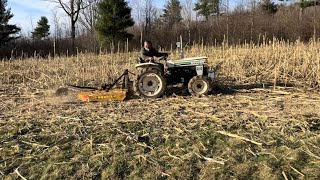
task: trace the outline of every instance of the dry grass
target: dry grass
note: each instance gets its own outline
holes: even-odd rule
[[[56,89],[69,83],[74,84],[95,86],[120,74],[124,68],[132,69],[137,54],[120,54],[95,56],[86,54],[77,57],[46,60],[40,59],[21,60],[1,62],[0,69],[0,179],[62,179],[226,179],[320,179],[320,94],[316,91],[304,91],[319,88],[320,65],[318,51],[320,44],[287,44],[281,42],[254,48],[249,46],[224,48],[195,47],[189,51],[187,56],[200,55],[208,55],[212,64],[222,63],[220,71],[220,82],[231,83],[235,85],[245,83],[253,84],[260,83],[280,83],[293,85],[300,88],[281,88],[277,86],[273,89],[239,89],[203,98],[187,97],[166,98],[155,100],[143,100],[139,99],[122,102],[82,103],[53,95]]]

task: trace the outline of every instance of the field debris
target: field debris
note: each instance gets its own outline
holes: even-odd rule
[[[217,133],[231,137],[241,139],[239,140],[243,140],[254,144],[260,146],[263,144],[258,142],[257,142],[244,137],[239,136],[234,134],[228,133],[224,131],[217,131]]]
[[[310,179],[317,179],[320,175],[318,171],[320,160],[319,148],[320,142],[319,129],[312,128],[320,123],[320,97],[316,94],[287,95],[281,96],[273,94],[254,92],[250,93],[246,92],[229,95],[213,96],[201,98],[185,97],[168,98],[156,100],[144,100],[138,99],[121,102],[89,103],[60,103],[53,104],[43,101],[41,97],[34,97],[15,104],[8,96],[2,103],[7,111],[1,111],[0,129],[1,139],[1,152],[0,169],[2,177],[13,178],[19,176],[15,171],[18,167],[20,175],[28,179],[69,177],[67,178],[94,178],[111,179],[124,177],[131,178],[192,178],[204,179],[217,178],[226,179],[234,177],[248,178],[249,177],[278,179],[285,176],[289,179],[302,177]]]
[[[308,49],[303,45],[297,45],[293,62],[296,66],[288,67],[289,60],[281,61],[276,82],[284,83],[287,78],[287,87],[271,84],[271,87],[250,86],[245,84],[255,84],[257,78],[265,84],[274,80],[273,69],[268,72],[262,71],[263,68],[270,69],[274,59],[271,54],[275,54],[282,60],[281,48],[290,49],[279,44],[272,47],[267,46],[255,47],[257,51],[244,47],[227,50],[222,54],[220,50],[206,49],[201,52],[210,54],[211,59],[220,58],[226,61],[222,66],[219,86],[217,92],[207,97],[178,96],[152,100],[140,99],[133,99],[121,102],[80,103],[72,93],[62,96],[55,96],[55,90],[69,83],[90,86],[97,86],[105,81],[105,77],[117,77],[119,67],[132,69],[134,62],[133,55],[121,54],[106,56],[80,55],[77,60],[73,58],[58,58],[53,60],[32,59],[0,62],[0,95],[0,179],[212,179],[320,179],[320,95],[316,85],[316,74],[304,74],[306,62],[301,57],[304,51],[312,52],[315,48]],[[282,67],[287,67],[296,74],[284,74]],[[251,64],[260,64],[270,67],[251,68]],[[187,53],[200,52],[196,48]],[[249,54],[257,54],[248,60]],[[289,82],[295,85],[289,87]],[[308,82],[303,80],[309,78]]]

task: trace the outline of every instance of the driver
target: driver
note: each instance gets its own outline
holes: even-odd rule
[[[149,62],[153,62],[156,60],[153,58],[157,57],[168,56],[168,53],[161,53],[156,50],[152,45],[152,42],[148,40],[146,40],[145,42],[144,40],[144,45],[141,51],[142,57],[143,60]]]

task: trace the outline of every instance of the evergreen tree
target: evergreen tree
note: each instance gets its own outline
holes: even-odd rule
[[[17,38],[19,37],[17,36],[13,36],[20,32],[21,29],[19,28],[15,25],[8,24],[10,19],[13,17],[13,14],[12,14],[10,9],[6,9],[7,4],[7,0],[0,0],[0,47]]]
[[[34,30],[34,32],[32,32],[32,38],[38,40],[40,40],[46,38],[50,35],[50,25],[48,25],[48,20],[47,18],[43,16],[38,22],[37,25],[38,23],[37,27]]]
[[[96,26],[96,30],[100,41],[101,43],[105,43],[107,41],[112,42],[124,40],[128,38],[130,39],[134,36],[132,34],[128,33],[126,29],[134,25],[134,22],[131,16],[131,9],[128,5],[128,3],[124,0],[103,0],[99,3],[98,8],[98,18]]]
[[[219,15],[220,13],[220,0],[198,0],[198,1],[195,5],[195,6],[194,10],[197,11],[198,14],[204,16],[207,21],[209,17],[215,15]]]
[[[300,0],[298,3],[301,9],[302,7],[303,9],[308,7],[317,6],[320,4],[318,0]]]
[[[278,10],[278,5],[273,2],[270,0],[262,0],[262,2],[260,4],[260,8],[264,11],[271,14],[275,14]]]
[[[182,8],[181,4],[179,0],[168,0],[165,6],[165,9],[163,9],[164,15],[163,13],[162,17],[166,23],[168,23],[170,25],[176,24],[180,22],[182,19],[181,13],[182,9]]]
[[[300,5],[300,10],[299,19],[302,20],[302,15],[304,14],[304,10],[309,7],[315,6],[319,6],[320,4],[319,0],[300,0],[298,3],[299,7]]]

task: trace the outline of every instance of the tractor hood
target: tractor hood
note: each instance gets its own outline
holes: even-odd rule
[[[168,68],[169,67],[186,66],[194,66],[203,65],[207,63],[207,59],[209,58],[206,57],[193,57],[189,58],[185,58],[180,60],[174,60],[176,61],[171,60],[167,61]]]

